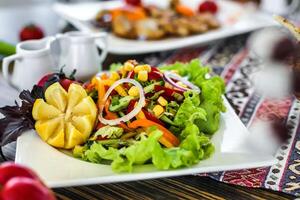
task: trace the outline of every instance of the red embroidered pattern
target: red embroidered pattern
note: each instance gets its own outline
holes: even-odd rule
[[[267,168],[257,168],[253,169],[250,169],[234,171],[229,171],[225,172],[222,182],[223,181],[227,183],[239,185],[249,187],[261,187],[267,173]]]

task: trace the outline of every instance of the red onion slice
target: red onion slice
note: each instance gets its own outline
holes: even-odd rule
[[[138,114],[145,105],[145,98],[143,90],[143,88],[140,83],[132,79],[130,79],[124,78],[126,79],[121,79],[117,81],[109,88],[104,97],[104,102],[106,102],[110,95],[113,90],[119,85],[125,83],[130,83],[137,87],[139,91],[139,95],[140,97],[135,108],[130,112],[126,115],[120,118],[111,120],[108,120],[103,117],[104,104],[100,106],[100,108],[99,119],[101,123],[111,125],[117,125],[121,123],[122,122],[126,122],[130,120]]]
[[[174,87],[180,90],[181,91],[193,90],[199,93],[201,92],[199,87],[198,87],[184,78],[174,73],[170,72],[164,72],[164,76],[163,76],[165,81],[169,83]],[[190,88],[186,88],[179,85],[172,80],[173,79],[182,82],[184,84]]]

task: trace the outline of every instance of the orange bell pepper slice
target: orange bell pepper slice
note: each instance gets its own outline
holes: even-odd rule
[[[139,7],[124,7],[120,8],[117,8],[110,11],[113,20],[117,17],[121,15],[122,15],[128,18],[128,20],[135,21],[145,19],[147,17],[144,9]]]
[[[98,96],[98,100],[97,104],[98,102],[98,106],[99,108],[102,104],[103,105],[104,102],[103,102],[105,94],[106,94],[106,91],[104,83],[100,80],[98,80],[97,84]]]
[[[179,5],[181,4],[177,5],[176,4],[175,10],[176,8],[176,12],[184,16],[191,17],[195,15],[194,11],[190,8],[184,5]]]
[[[159,124],[154,122],[150,120],[144,119],[138,119],[140,120],[136,120],[129,124],[128,127],[134,129],[140,127],[146,127],[155,126],[160,130],[163,132],[163,136],[159,139],[159,142],[163,144],[165,146],[169,148],[178,146],[180,143],[179,139],[172,133],[167,129]]]

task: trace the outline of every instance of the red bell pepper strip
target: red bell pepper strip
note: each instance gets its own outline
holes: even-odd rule
[[[118,95],[118,93],[114,90],[113,90],[110,95],[111,96]],[[105,91],[109,91],[107,90],[111,87],[106,85],[103,87],[105,87]]]
[[[134,100],[134,99],[130,101],[127,108],[126,113],[127,114],[131,112],[134,108],[135,104],[136,104],[137,100]]]
[[[157,92],[163,90],[167,95],[172,96],[174,92],[175,93],[178,93],[182,95],[183,95],[183,92],[175,89],[171,89],[160,85],[155,85],[154,89],[156,93]]]
[[[142,110],[144,114],[147,119],[157,123],[163,126],[165,126],[165,124],[159,120],[156,116],[149,112],[145,109],[142,109]]]
[[[96,127],[96,130],[98,130],[103,127],[106,126],[106,125],[100,122],[99,121]]]
[[[160,95],[162,96],[168,100],[168,101],[172,101],[175,100],[174,94],[177,93],[183,96],[183,92],[175,89],[171,89],[163,86],[157,85],[154,87],[154,91],[156,92],[163,91],[165,92]]]
[[[155,72],[160,72],[160,71],[157,67],[153,67],[152,65],[151,70],[151,72],[157,71]]]
[[[148,76],[149,80],[160,80],[164,77],[163,76],[160,72],[156,71],[150,71],[152,72],[148,73]]]
[[[104,137],[100,135],[98,136],[97,136],[96,140],[100,141],[105,140],[109,139],[106,137],[108,136],[104,136]]]
[[[128,78],[133,79],[134,79],[134,75],[135,75],[134,71],[130,71],[128,74]]]

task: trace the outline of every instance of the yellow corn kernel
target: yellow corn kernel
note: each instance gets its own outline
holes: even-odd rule
[[[136,86],[133,86],[129,89],[128,93],[130,96],[135,97],[139,95],[139,91],[137,87]]]
[[[157,117],[161,115],[164,111],[164,108],[160,105],[156,105],[155,107],[154,105],[153,111],[155,116]]]
[[[124,66],[124,70],[127,71],[132,71],[134,69],[134,65],[133,64],[129,62],[125,62]]]
[[[167,82],[165,82],[165,87],[168,88],[172,89],[174,87],[172,85]]]
[[[94,76],[91,81],[91,84],[96,85],[98,81],[96,80],[101,78]]]
[[[167,101],[164,97],[160,96],[157,101],[158,101],[158,103],[162,106],[166,106],[168,102]]]
[[[138,74],[138,80],[143,81],[147,81],[148,79],[148,72],[146,71],[139,71]]]
[[[177,85],[181,86],[182,87],[187,88],[187,86],[183,83],[179,81],[178,83],[177,81]]]
[[[112,72],[110,78],[111,80],[116,81],[120,79],[120,75],[116,72]]]
[[[120,96],[128,96],[127,91],[126,93],[125,89],[121,86],[120,85],[116,87],[115,90]]]
[[[134,72],[137,73],[141,72],[139,71],[144,71],[151,72],[151,66],[147,64],[143,65],[139,65],[134,68]]]
[[[145,114],[144,115],[143,111],[140,111],[136,116],[137,119],[146,119]]]
[[[127,72],[124,68],[124,66],[122,66],[119,70],[121,73],[123,79],[126,75],[127,73]]]
[[[111,86],[115,81],[108,79],[107,80],[103,80],[103,84],[107,86]]]

